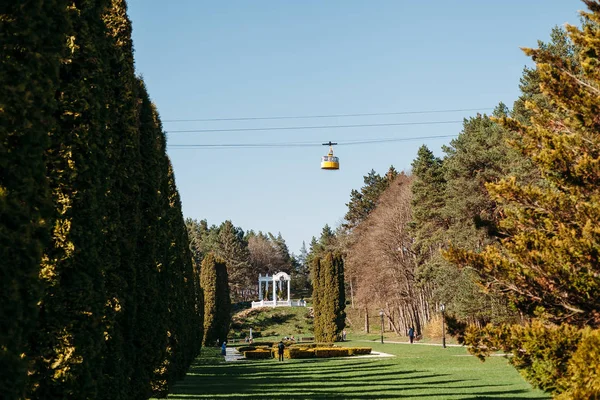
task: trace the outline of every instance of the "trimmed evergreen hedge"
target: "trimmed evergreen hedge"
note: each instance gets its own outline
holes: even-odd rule
[[[244,354],[245,358],[250,359],[266,359],[273,358],[274,356],[272,350],[268,349],[256,349],[254,350],[249,350],[244,352]]]
[[[352,355],[364,355],[371,354],[372,349],[367,347],[358,347],[354,348],[350,348],[352,351]]]
[[[300,343],[295,343],[291,345],[290,346],[290,347],[303,348],[308,348],[327,347],[337,347],[332,343],[310,343],[306,344]]]
[[[319,358],[342,357],[346,357],[356,355],[363,355],[371,353],[371,348],[364,348],[366,347],[359,348],[331,347],[315,347],[311,348],[293,347],[284,349],[284,357],[292,359],[309,358]]]

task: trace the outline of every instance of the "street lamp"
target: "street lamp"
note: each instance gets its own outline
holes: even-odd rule
[[[440,310],[442,314],[442,344],[443,348],[446,348],[445,328],[445,304],[441,303],[443,304],[440,304]]]
[[[383,344],[384,343],[383,338],[384,325],[383,320],[384,313],[383,310],[380,310],[379,315],[380,315],[381,323],[381,344]]]

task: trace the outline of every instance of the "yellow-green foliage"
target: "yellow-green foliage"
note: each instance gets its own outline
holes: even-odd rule
[[[528,316],[540,316],[557,324],[565,322],[580,326],[600,327],[600,265],[598,261],[600,246],[600,128],[598,117],[600,110],[600,75],[599,71],[600,39],[600,4],[595,0],[585,0],[591,12],[582,13],[585,28],[567,27],[570,39],[577,49],[574,60],[561,58],[545,47],[524,50],[536,63],[536,70],[539,75],[542,103],[534,99],[526,104],[532,115],[528,125],[511,118],[502,118],[499,122],[508,129],[518,133],[517,149],[538,168],[541,178],[532,182],[521,182],[514,176],[486,185],[491,197],[502,209],[499,229],[504,237],[500,242],[477,252],[453,248],[446,255],[450,260],[478,271],[484,283],[508,296],[512,303]],[[550,111],[544,106],[549,100],[556,109]]]
[[[583,338],[568,365],[568,375],[564,380],[563,386],[569,388],[557,398],[562,399],[596,399],[600,398],[600,330],[594,330],[586,329],[583,334]]]
[[[290,346],[292,347],[308,348],[327,347],[333,347],[336,346],[332,343],[309,343],[305,344],[301,343],[295,343]]]
[[[348,356],[350,355],[348,349],[344,348],[335,348],[331,347],[333,348],[315,348],[314,351],[316,357],[318,358],[341,357]]]
[[[372,348],[364,347],[356,347],[354,348],[350,348],[350,349],[352,353],[351,355],[364,355],[371,354]]]
[[[336,347],[330,346],[328,347],[314,347],[310,348],[302,347],[292,347],[284,349],[284,357],[293,359],[304,358],[314,358],[345,357],[355,355],[371,354],[371,348],[361,347],[363,348],[356,348]]]
[[[512,353],[510,361],[530,383],[547,391],[560,392],[566,389],[569,384],[565,379],[569,374],[568,368],[569,360],[577,348],[582,336],[582,332],[570,325],[565,324],[558,326],[544,324],[535,320],[532,324],[525,326],[497,326],[489,325],[484,328],[469,327],[465,335],[465,342],[469,347],[469,351],[481,359],[495,351],[499,350]]]
[[[273,354],[271,350],[269,349],[256,349],[254,350],[249,350],[244,352],[244,354],[245,358],[250,359],[266,359],[273,358]]]
[[[284,351],[284,357],[292,359],[309,358],[314,358],[315,354],[314,349],[302,348],[296,348],[292,347],[290,348],[286,348]]]
[[[496,289],[524,314],[556,325],[535,323],[530,326],[471,328],[464,339],[482,356],[495,347],[513,353],[511,361],[532,384],[554,393],[564,392],[574,398],[597,398],[597,373],[589,374],[586,369],[598,371],[598,352],[597,339],[583,328],[600,329],[600,264],[597,259],[600,249],[600,135],[600,3],[596,0],[583,0],[590,10],[582,13],[582,28],[571,26],[565,27],[575,51],[572,58],[555,53],[547,46],[524,51],[535,60],[541,94],[525,104],[532,115],[528,121],[506,118],[497,120],[506,128],[519,134],[514,146],[539,170],[540,179],[523,182],[513,176],[485,186],[501,210],[500,230],[504,238],[480,251],[453,248],[445,254],[451,261],[477,271],[488,289]]]

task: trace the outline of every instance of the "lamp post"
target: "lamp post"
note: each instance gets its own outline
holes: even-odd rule
[[[443,304],[440,304],[440,310],[442,314],[442,347],[445,348],[446,348],[445,328],[445,304],[441,303]]]
[[[380,310],[379,315],[380,315],[381,323],[381,344],[383,344],[384,343],[383,338],[384,325],[383,320],[384,313],[383,310]]]

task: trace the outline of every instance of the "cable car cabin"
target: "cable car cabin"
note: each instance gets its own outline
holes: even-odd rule
[[[321,169],[328,170],[338,170],[339,168],[339,158],[334,156],[332,148],[330,148],[330,150],[327,156],[323,156],[321,162]]]

